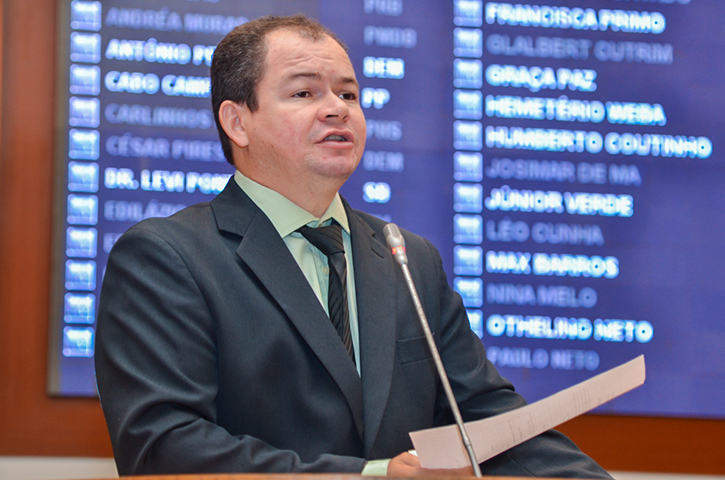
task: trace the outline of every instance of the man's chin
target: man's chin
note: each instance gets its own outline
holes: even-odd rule
[[[313,167],[317,174],[332,179],[337,179],[343,182],[349,178],[356,169],[359,163],[359,159],[355,160],[349,159],[327,159],[316,162]]]

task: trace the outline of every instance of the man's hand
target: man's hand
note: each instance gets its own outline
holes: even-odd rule
[[[430,469],[422,468],[418,457],[407,452],[404,452],[393,458],[388,465],[387,475],[393,477],[407,477],[430,476],[448,477],[451,476],[467,476],[472,477],[473,473],[472,466],[456,469]]]

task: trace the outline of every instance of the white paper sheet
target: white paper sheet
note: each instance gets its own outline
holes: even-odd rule
[[[487,460],[533,437],[594,408],[643,384],[645,379],[644,355],[583,382],[530,405],[490,418],[466,423],[466,429],[479,462]],[[456,424],[448,426],[411,432],[410,435],[423,467],[441,469],[464,467],[470,465],[469,458],[460,438]]]

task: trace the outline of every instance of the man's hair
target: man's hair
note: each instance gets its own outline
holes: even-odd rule
[[[215,50],[211,67],[211,90],[212,108],[224,154],[228,162],[233,164],[231,142],[221,126],[219,118],[219,108],[224,101],[229,100],[238,104],[247,106],[252,113],[259,108],[256,89],[264,74],[268,49],[266,37],[270,32],[281,29],[288,29],[307,39],[318,41],[328,36],[334,40],[347,52],[348,48],[338,36],[314,19],[299,14],[291,16],[266,16],[237,26],[222,40]]]

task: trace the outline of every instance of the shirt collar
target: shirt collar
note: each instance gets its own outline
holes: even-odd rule
[[[300,226],[307,225],[314,228],[323,224],[327,225],[332,218],[339,223],[345,232],[350,233],[348,219],[339,193],[336,194],[332,202],[321,217],[316,217],[291,201],[281,194],[258,183],[245,176],[237,170],[234,177],[236,183],[268,217],[279,234],[283,238],[296,231]]]

